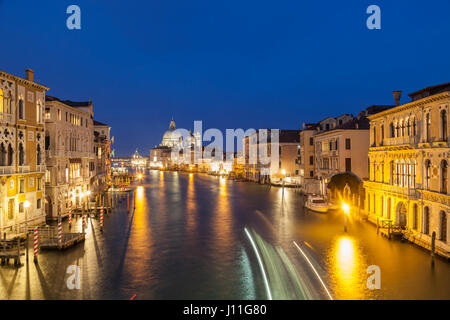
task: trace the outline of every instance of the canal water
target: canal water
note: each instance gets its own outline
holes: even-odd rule
[[[150,170],[146,172],[141,185],[137,186],[130,200],[130,214],[125,199],[109,214],[105,216],[103,234],[95,217],[89,220],[85,243],[62,252],[46,251],[40,252],[38,264],[33,264],[31,250],[28,264],[22,257],[23,267],[0,266],[0,299],[131,299],[292,299],[411,299],[450,299],[450,263],[438,258],[432,267],[429,253],[411,244],[386,239],[376,234],[375,227],[354,217],[350,219],[347,233],[343,227],[344,221],[341,211],[320,214],[306,211],[302,205],[302,196],[294,190],[242,182],[237,182],[205,175]],[[368,289],[368,266],[378,266],[380,273],[380,289]],[[75,271],[78,271],[79,289],[74,286]],[[81,229],[81,219],[74,219],[75,229]]]

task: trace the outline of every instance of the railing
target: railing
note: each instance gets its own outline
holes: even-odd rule
[[[29,173],[30,171],[30,166],[25,166],[26,165],[22,166],[19,166],[17,170],[17,173]]]
[[[14,166],[0,166],[0,175],[11,174],[15,173],[14,172]]]
[[[385,138],[382,145],[387,146],[406,145],[416,145],[414,144],[418,143],[419,139],[417,136],[400,136],[402,137],[397,137]]]

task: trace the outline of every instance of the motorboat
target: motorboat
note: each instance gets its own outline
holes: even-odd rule
[[[308,208],[308,209],[316,212],[325,213],[327,212],[329,208],[328,204],[323,197],[317,196],[310,196],[305,204],[305,207]]]

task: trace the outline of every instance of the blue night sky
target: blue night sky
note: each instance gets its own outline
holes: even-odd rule
[[[178,127],[191,128],[194,120],[203,120],[203,128],[300,128],[302,122],[315,122],[329,115],[336,116],[343,113],[356,113],[371,104],[393,104],[392,90],[403,90],[402,103],[410,101],[406,94],[427,86],[450,81],[450,0],[422,1],[238,1],[232,0],[150,1],[34,1],[0,0],[0,27],[2,38],[0,54],[0,69],[23,77],[26,67],[35,69],[35,79],[51,88],[48,94],[64,99],[79,100],[93,100],[96,119],[112,126],[116,155],[129,155],[137,148],[144,154],[148,154],[150,148],[159,143],[173,115]],[[72,3],[81,7],[81,30],[66,29],[66,7]],[[366,25],[366,9],[371,3],[381,7],[381,30],[367,30]]]

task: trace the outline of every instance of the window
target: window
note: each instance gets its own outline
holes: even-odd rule
[[[445,109],[441,111],[441,117],[440,115],[441,125],[441,137],[443,141],[447,141],[447,113]]]
[[[346,146],[346,150],[350,150],[351,148],[351,140],[350,138],[346,138],[345,142]]]
[[[36,207],[37,209],[41,209],[41,199],[39,199],[41,198],[37,199]]]
[[[310,138],[309,142],[310,140],[310,145],[313,146],[314,142],[313,144],[313,139],[311,136]]]
[[[440,235],[439,239],[444,242],[447,242],[447,222],[446,213],[443,211],[441,211],[440,214]]]
[[[310,171],[310,177],[313,177],[314,175],[313,171]]]
[[[380,144],[382,145],[384,138],[384,125],[381,125],[381,137]]]
[[[24,202],[20,202],[19,205],[19,213],[23,213],[24,211]]]
[[[440,173],[441,179],[441,193],[446,194],[448,189],[447,190],[448,185],[447,176],[448,168],[447,170],[448,165],[446,160],[442,160],[441,163],[441,175]]]
[[[19,193],[24,193],[24,189],[25,181],[24,179],[19,179]]]
[[[425,162],[425,188],[429,190],[430,189],[431,177],[431,164],[430,160],[427,159]]]
[[[7,155],[6,150],[3,143],[1,143],[0,146],[0,166],[5,166],[7,165],[6,160],[7,162]]]
[[[15,200],[13,199],[9,199],[8,202],[8,219],[10,220],[14,219]]]
[[[376,146],[377,139],[376,132],[376,127],[374,127],[373,130],[373,146]]]
[[[42,190],[42,178],[37,178],[37,189],[38,191]]]
[[[390,132],[389,133],[391,138],[394,138],[395,134],[394,126],[393,123],[390,123],[389,130]]]
[[[351,158],[345,158],[345,171],[347,172],[351,172]]]
[[[426,116],[425,120],[426,126],[426,141],[430,142],[431,140],[431,117],[430,113],[427,113]]]
[[[430,216],[429,207],[425,207],[424,210],[424,218],[423,233],[425,234],[429,234],[429,224]]]
[[[335,150],[338,150],[338,139],[336,139],[335,142]]]
[[[37,146],[37,150],[36,161],[37,165],[41,165],[42,159],[41,149],[39,143]]]
[[[19,111],[18,109],[19,115],[19,119],[24,119],[24,103],[22,98],[20,98],[19,101]]]
[[[312,165],[314,164],[314,160],[313,156],[310,156],[309,160],[309,164]]]
[[[418,213],[418,207],[416,203],[413,206],[413,224],[412,226],[414,230],[417,230]]]
[[[25,157],[23,145],[21,142],[19,145],[19,166],[23,166],[24,164],[24,155]]]
[[[61,120],[61,111],[59,108],[57,111],[57,116],[58,120]]]

